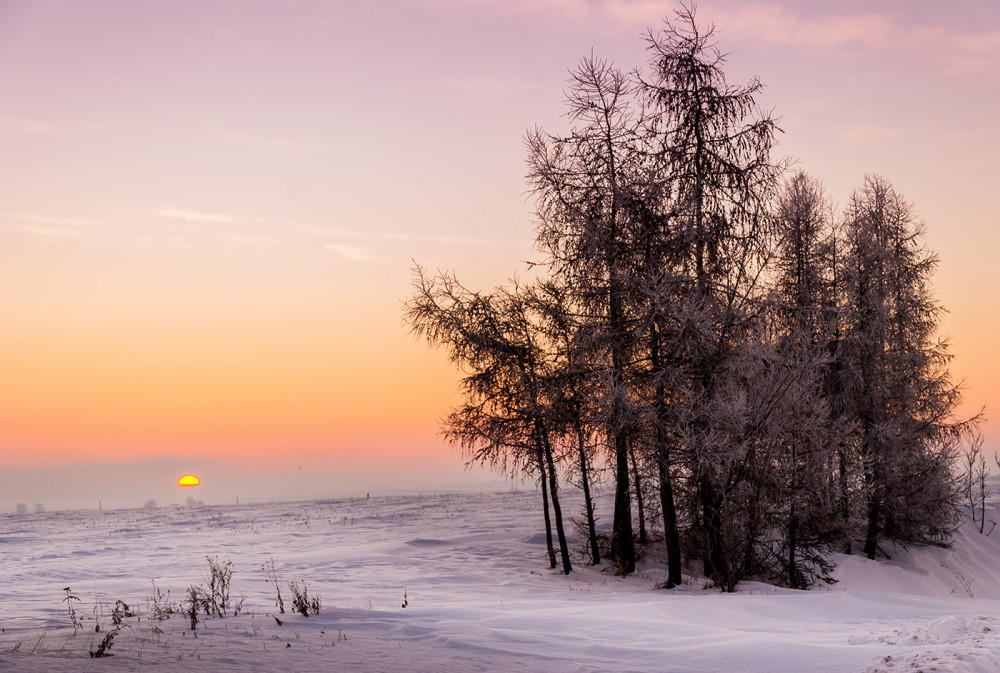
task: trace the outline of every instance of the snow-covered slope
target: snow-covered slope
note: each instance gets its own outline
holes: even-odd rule
[[[568,578],[546,568],[538,493],[441,495],[231,506],[28,514],[0,516],[0,671],[315,671],[762,671],[1000,671],[1000,529],[987,538],[968,524],[959,531],[952,549],[909,549],[877,563],[858,556],[838,557],[837,585],[803,593],[751,582],[730,596],[702,588],[695,577],[675,591],[655,590],[665,571],[651,560],[627,580],[579,563]],[[153,620],[153,584],[177,604],[191,584],[207,584],[207,556],[233,560],[232,597],[246,596],[240,615],[202,619],[194,633],[184,616]],[[319,615],[278,614],[275,591],[260,568],[272,559],[282,581],[298,580],[323,599]],[[114,657],[90,658],[113,627],[112,610],[120,599],[138,616],[125,617],[107,652]],[[610,499],[604,498],[599,513],[610,520]],[[73,603],[78,625],[75,629],[67,604]]]

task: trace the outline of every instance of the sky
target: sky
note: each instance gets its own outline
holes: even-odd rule
[[[524,134],[536,124],[556,134],[568,131],[563,95],[569,70],[592,51],[627,70],[648,62],[643,37],[678,6],[675,2],[587,0],[390,0],[364,3],[310,0],[87,1],[0,0],[0,512],[18,504],[65,507],[272,498],[471,486],[499,478],[481,470],[465,471],[462,456],[438,436],[438,421],[457,399],[457,375],[443,354],[410,337],[401,320],[401,303],[410,292],[412,264],[452,270],[470,287],[490,288],[521,272],[535,255],[532,204],[526,192]],[[843,205],[868,172],[884,175],[912,202],[941,261],[934,281],[952,351],[954,377],[965,382],[967,415],[987,406],[986,447],[1000,448],[1000,356],[995,352],[1000,236],[995,200],[1000,170],[1000,6],[993,0],[962,0],[943,12],[939,3],[908,0],[826,2],[707,0],[697,6],[700,21],[713,24],[732,84],[757,76],[766,86],[757,102],[780,118],[779,154],[822,180],[834,202]],[[203,485],[182,491],[174,484],[185,471],[199,474]]]

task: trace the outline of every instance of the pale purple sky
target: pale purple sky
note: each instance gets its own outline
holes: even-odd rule
[[[431,268],[452,268],[471,286],[490,287],[521,271],[532,254],[532,207],[525,194],[523,132],[537,123],[556,134],[566,130],[562,101],[567,71],[591,50],[627,69],[645,63],[644,31],[657,28],[676,3],[568,0],[325,2],[261,0],[179,2],[0,0],[0,317],[0,443],[10,501],[44,498],[39,470],[65,464],[176,460],[217,465],[243,456],[243,476],[298,466],[334,491],[461,481],[461,459],[435,436],[436,420],[453,400],[455,377],[442,356],[409,338],[400,323],[400,302],[409,292],[411,258]],[[766,86],[759,103],[781,117],[781,153],[824,181],[831,196],[842,205],[867,172],[881,173],[914,202],[942,263],[936,280],[959,376],[967,379],[969,406],[1000,405],[1000,358],[995,353],[1000,234],[994,196],[1000,181],[1000,6],[993,0],[962,2],[729,2],[700,2],[698,17],[715,25],[733,84],[757,74]],[[992,449],[1000,443],[996,422],[985,426]]]

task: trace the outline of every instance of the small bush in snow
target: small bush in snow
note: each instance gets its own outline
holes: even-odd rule
[[[311,597],[308,594],[307,583],[302,582],[301,587],[297,581],[293,580],[288,583],[289,588],[292,593],[292,605],[294,610],[304,616],[314,615],[319,614],[320,608],[320,598],[318,595]]]

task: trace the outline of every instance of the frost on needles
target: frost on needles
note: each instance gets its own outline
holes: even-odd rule
[[[571,71],[565,98],[571,127],[559,136],[534,127],[526,136],[529,187],[535,201],[537,232],[531,282],[515,280],[485,293],[464,287],[453,274],[414,267],[414,293],[405,303],[404,316],[413,333],[446,350],[461,373],[463,400],[444,420],[443,433],[474,462],[539,479],[551,566],[572,569],[559,493],[561,484],[576,484],[584,491],[588,561],[608,560],[619,575],[634,572],[638,546],[661,540],[667,551],[667,587],[680,585],[683,559],[699,561],[705,575],[727,592],[749,577],[802,588],[830,577],[829,551],[859,549],[871,559],[885,549],[881,542],[946,543],[957,519],[956,457],[979,421],[955,417],[962,395],[947,369],[951,354],[937,333],[941,312],[930,283],[938,258],[924,246],[922,225],[909,202],[883,177],[869,174],[838,213],[818,180],[772,157],[779,131],[776,118],[756,102],[763,86],[756,78],[741,86],[727,83],[712,28],[698,24],[693,8],[684,7],[646,38],[649,62],[629,72],[591,55]],[[611,531],[599,536],[590,490],[599,479],[610,479],[615,493]]]

